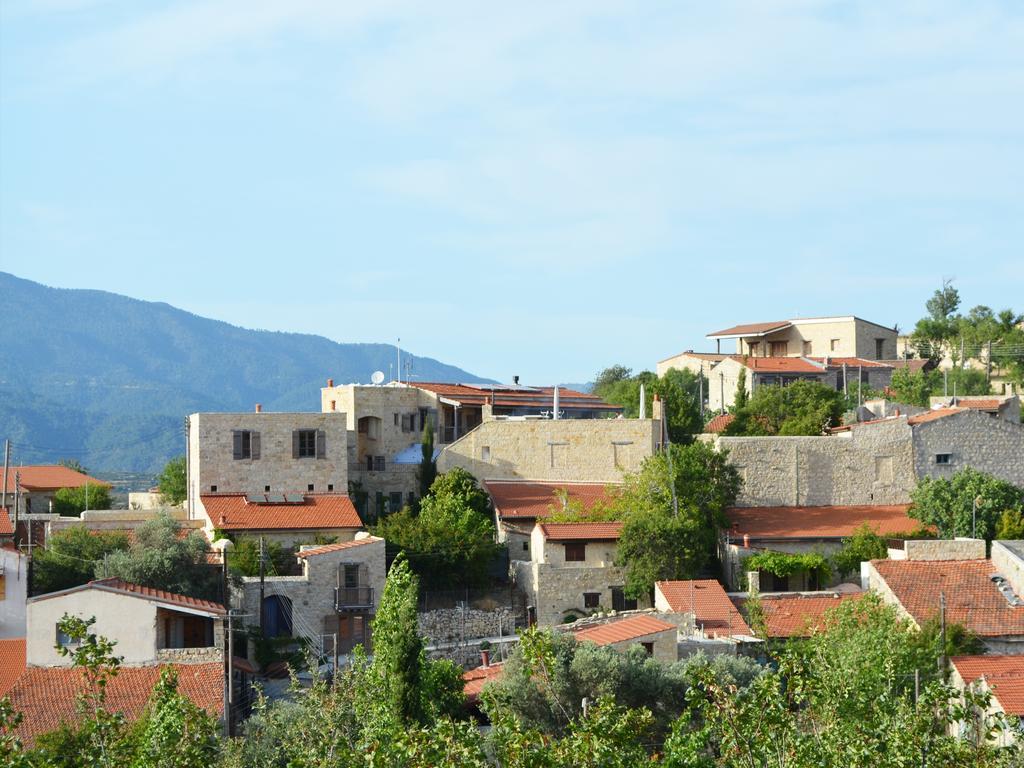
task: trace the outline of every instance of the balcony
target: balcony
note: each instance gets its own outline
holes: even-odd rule
[[[373,588],[368,586],[357,586],[355,587],[347,587],[335,588],[335,607],[337,612],[365,611],[373,608]]]

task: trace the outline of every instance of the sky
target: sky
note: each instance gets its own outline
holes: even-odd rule
[[[640,371],[683,349],[711,349],[704,335],[736,323],[851,313],[885,325],[911,328],[942,279],[954,279],[965,304],[1024,310],[1024,3],[982,0],[901,2],[800,0],[510,3],[305,0],[146,0],[4,0],[0,5],[0,269],[50,286],[106,289],[249,327],[320,334],[342,342],[389,342],[496,379],[548,384],[585,381],[616,362]]]

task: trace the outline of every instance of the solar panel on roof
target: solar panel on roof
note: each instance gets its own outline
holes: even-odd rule
[[[494,391],[495,392],[516,392],[535,393],[541,391],[536,388],[525,385],[513,384],[497,384],[493,385],[485,384],[462,384],[461,386],[486,392]]]
[[[285,495],[281,494],[268,494],[266,498],[267,498],[267,503],[274,504],[282,504],[286,503]]]
[[[286,503],[293,504],[301,504],[305,502],[305,497],[300,494],[285,494],[285,499]]]
[[[264,494],[246,494],[246,502],[253,504],[261,504],[266,503],[266,498]]]

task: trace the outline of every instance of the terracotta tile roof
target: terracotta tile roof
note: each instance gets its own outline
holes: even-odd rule
[[[1024,678],[1024,655],[964,655],[951,657],[950,661],[966,684],[970,684],[983,675],[987,677],[1008,676],[1019,676]]]
[[[907,423],[911,425],[917,425],[934,421],[963,412],[963,409],[954,407],[952,408],[942,408],[911,416],[907,418]]]
[[[757,357],[732,355],[731,357],[755,372],[802,373],[812,373],[823,374],[826,369],[823,365],[801,357]]]
[[[0,536],[13,536],[14,532],[12,522],[7,508],[0,507]]]
[[[577,501],[582,504],[584,510],[589,511],[596,502],[610,502],[616,486],[594,483],[516,482],[484,481],[483,486],[489,494],[498,517],[502,519],[534,519],[550,517],[552,507],[558,507],[560,503],[557,493],[564,491],[570,500]]]
[[[864,593],[830,594],[823,596],[791,595],[764,595],[761,600],[768,638],[806,637],[814,630],[822,627],[825,612],[845,601],[860,599]],[[734,601],[738,607],[745,605],[746,599],[739,598]]]
[[[619,522],[570,522],[568,523],[550,523],[540,524],[544,537],[550,541],[616,541],[620,536],[623,524]]]
[[[691,357],[699,360],[715,362],[719,362],[729,355],[722,353],[709,353],[695,352],[692,350],[687,350],[658,361],[659,363],[671,360],[684,356]]]
[[[59,465],[36,465],[30,466],[9,467],[7,481],[7,493],[15,493],[15,475],[19,472],[21,489],[29,491],[51,491],[63,488],[76,488],[88,484],[99,485],[110,487],[109,483]],[[0,469],[0,484],[4,483],[1,476],[4,475]]]
[[[710,636],[752,635],[753,633],[718,581],[714,580],[657,581],[654,589],[662,594],[673,612],[680,613],[694,613],[698,628],[703,625],[705,633]]]
[[[677,629],[676,625],[649,615],[639,614],[571,632],[579,642],[589,641],[601,646],[605,646],[636,639],[649,635]]]
[[[731,336],[756,335],[764,334],[774,330],[780,330],[789,327],[792,323],[788,321],[777,321],[738,325],[708,334],[708,338]]]
[[[992,695],[1006,714],[1019,716],[1024,715],[1024,676],[1013,676],[984,678],[992,691]]]
[[[353,548],[372,543],[383,542],[383,538],[372,536],[366,537],[345,542],[340,542],[303,550],[300,551],[295,555],[302,558],[320,555]]]
[[[1024,606],[1013,607],[989,578],[997,572],[990,560],[929,561],[882,560],[871,562],[906,611],[920,624],[938,613],[940,592],[945,593],[947,602],[946,615],[947,622],[962,624],[973,633],[981,637],[1024,635]]]
[[[350,528],[362,528],[362,522],[349,497],[343,494],[304,494],[303,504],[257,504],[247,502],[246,494],[238,493],[201,494],[202,503],[215,527],[227,531],[250,530],[284,530]]]
[[[930,359],[913,358],[911,359],[892,359],[879,361],[889,365],[895,368],[899,368],[906,369],[911,372],[915,372],[923,370],[929,367]]]
[[[470,702],[477,700],[484,687],[488,682],[500,678],[503,673],[503,662],[491,663],[488,667],[480,667],[464,672],[462,678],[464,681],[464,694]]]
[[[121,713],[130,721],[139,718],[159,678],[161,668],[171,666],[178,672],[179,691],[210,714],[220,717],[223,711],[223,664],[216,662],[211,663],[160,665],[140,667],[122,667],[106,686],[106,706],[108,710]],[[33,745],[36,737],[59,727],[62,722],[75,723],[79,717],[76,708],[76,697],[82,686],[82,673],[79,669],[62,667],[34,667],[26,670],[9,693],[14,710],[24,713],[24,720],[15,732],[29,748]]]
[[[855,357],[822,357],[817,356],[807,358],[824,365],[827,359],[829,368],[841,368],[844,364],[849,368],[863,367],[864,368],[892,368],[893,366],[883,361],[871,360]]]
[[[206,612],[217,615],[225,615],[225,609],[223,605],[214,602],[127,582],[115,577],[94,580],[82,585],[30,598],[30,602],[41,601],[64,595],[93,589],[127,595],[172,606]]]
[[[989,411],[996,411],[1001,407],[1002,403],[999,399],[965,399],[957,398],[957,407]]]
[[[736,417],[732,414],[724,413],[726,414],[720,414],[712,418],[707,424],[704,429],[704,433],[722,433]]]
[[[920,524],[908,516],[909,505],[853,505],[849,506],[734,507],[726,509],[726,516],[729,521],[729,533],[731,537],[740,537],[746,534],[753,538],[781,539],[838,538],[850,536],[865,523],[882,536],[915,530]]]
[[[533,407],[550,409],[553,403],[554,386],[529,387],[523,386],[517,389],[505,388],[498,384],[493,391],[486,385],[471,386],[460,384],[432,382],[415,382],[408,385],[466,405],[482,405],[488,401],[498,407]],[[617,412],[622,410],[621,406],[609,404],[596,395],[581,392],[563,387],[559,387],[559,402],[562,409],[593,409]]]
[[[0,640],[0,698],[4,697],[24,671],[26,666],[26,638],[15,638]]]

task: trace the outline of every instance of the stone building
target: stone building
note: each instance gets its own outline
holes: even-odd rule
[[[1020,729],[1012,727],[1012,718],[1024,718],[1024,655],[992,655],[963,655],[950,658],[950,685],[960,693],[960,702],[965,703],[964,692],[969,691],[990,696],[988,706],[982,713],[972,707],[965,710],[973,713],[974,719],[951,723],[949,730],[951,735],[974,738],[976,742],[985,742],[999,746],[1008,746],[1020,740]],[[1001,719],[1008,721],[993,734],[988,733],[988,727]]]
[[[303,568],[300,576],[271,576],[264,579],[264,601],[260,605],[260,578],[244,577],[241,592],[235,598],[243,614],[249,616],[247,624],[259,626],[262,621],[265,634],[272,637],[292,637],[303,639],[326,657],[333,655],[336,638],[340,656],[349,654],[356,645],[362,644],[368,651],[372,649],[372,621],[380,602],[386,575],[385,540],[362,533],[350,541],[301,549],[296,555]]]
[[[568,482],[542,482],[486,480],[481,484],[490,496],[494,513],[498,541],[507,545],[511,560],[529,560],[531,536],[536,522],[551,517],[553,509],[560,509],[567,506],[576,508],[583,513],[590,512],[597,504],[611,504],[617,486],[611,484]]]
[[[613,565],[622,524],[617,522],[584,522],[580,523],[536,523],[531,536],[531,560],[512,561],[515,583],[527,596],[532,608],[532,618],[541,626],[555,625],[601,611],[633,610],[639,607],[637,600],[628,598],[624,595],[625,572],[623,568]]]
[[[729,355],[718,353],[704,353],[687,350],[683,352],[658,361],[656,365],[656,372],[659,377],[663,376],[670,370],[687,370],[696,375],[702,375],[706,377],[711,369]]]
[[[654,607],[667,617],[672,615],[683,636],[701,635],[706,638],[747,638],[754,634],[719,582],[711,579],[660,581],[654,584]]]
[[[930,398],[931,409],[954,408],[961,408],[977,410],[997,418],[1016,424],[1021,423],[1020,395],[978,395],[976,396],[939,396]]]
[[[947,622],[961,624],[980,639],[989,653],[1024,654],[1024,582],[1020,577],[1024,570],[1021,554],[1024,549],[1024,542],[992,542],[992,559],[985,558],[986,542],[979,539],[956,539],[950,540],[906,541],[903,552],[891,552],[896,557],[862,563],[862,581],[864,586],[880,595],[883,600],[895,606],[918,627],[939,615],[941,601],[945,596],[945,617]]]
[[[6,478],[6,502],[9,513],[21,516],[34,513],[52,513],[52,501],[57,491],[66,488],[78,488],[86,486],[99,486],[110,489],[110,484],[103,481],[60,465],[34,465],[30,466],[9,466]],[[17,509],[14,508],[16,495],[19,500]],[[2,477],[2,464],[0,464],[0,478]],[[4,485],[4,480],[0,479],[0,486]]]
[[[753,357],[845,357],[879,361],[897,358],[897,330],[853,316],[806,318],[738,325],[708,334],[707,338],[715,341],[720,353],[721,341],[735,341],[735,354]]]
[[[605,617],[583,620],[571,624],[567,629],[579,643],[589,642],[602,647],[608,647],[622,654],[635,645],[642,647],[646,653],[661,663],[670,664],[678,660],[677,636],[678,632],[677,626],[651,613],[636,613],[623,616]]]
[[[28,666],[71,666],[73,660],[58,653],[54,644],[68,644],[58,628],[61,618],[67,614],[87,619],[95,616],[96,622],[91,630],[117,643],[116,649],[126,665],[223,661],[224,607],[220,604],[129,583],[116,578],[109,578],[28,599],[26,659]]]
[[[853,535],[865,523],[876,533],[887,538],[905,535],[917,529],[921,524],[908,516],[909,505],[899,505],[802,506],[729,508],[726,513],[730,526],[721,532],[719,539],[719,554],[726,582],[733,591],[745,589],[746,559],[760,552],[770,551],[794,554],[819,553],[828,558],[841,548],[843,539]],[[814,574],[800,572],[788,576],[760,573],[759,588],[761,592],[787,592],[793,590],[821,590],[858,575],[835,574],[829,583],[820,582]]]
[[[244,536],[263,537],[287,548],[327,540],[351,541],[362,528],[362,522],[349,498],[343,494],[261,494],[217,493],[201,495],[197,507],[206,523],[206,530],[212,539],[215,531],[230,537]]]

